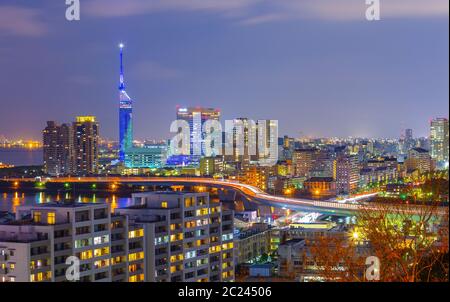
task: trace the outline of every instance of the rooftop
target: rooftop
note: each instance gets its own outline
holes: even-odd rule
[[[308,179],[307,182],[332,182],[335,180],[331,177],[312,177]]]

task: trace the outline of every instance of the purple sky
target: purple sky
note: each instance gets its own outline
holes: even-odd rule
[[[435,116],[448,117],[449,79],[448,0],[381,0],[381,21],[369,22],[365,20],[365,0],[81,0],[81,22],[65,21],[65,0],[1,0],[0,5],[0,136],[40,139],[46,120],[72,121],[76,115],[91,114],[99,116],[102,136],[115,139],[118,135],[118,42],[125,42],[125,76],[128,92],[134,100],[135,138],[164,138],[169,136],[169,124],[175,118],[175,105],[220,107],[225,118],[279,119],[280,135],[351,136],[398,137],[402,128],[412,128],[417,136],[428,135],[428,121]]]

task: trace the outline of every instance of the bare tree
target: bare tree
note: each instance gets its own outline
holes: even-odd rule
[[[378,203],[369,207],[365,207],[357,214],[357,225],[354,230],[360,239],[370,242],[372,255],[378,257],[381,265],[380,272],[381,281],[413,282],[424,281],[445,281],[441,278],[448,279],[448,262],[447,266],[447,273],[440,277],[433,274],[433,269],[437,266],[445,267],[445,254],[448,254],[448,207],[440,207],[435,203],[409,205],[394,203]]]
[[[377,256],[380,262],[380,281],[387,282],[417,282],[448,281],[448,208],[427,202],[426,205],[409,205],[389,203],[378,203],[362,208],[356,218],[357,223],[350,228],[346,235],[341,235],[330,232],[327,235],[316,237],[308,241],[303,257],[304,267],[302,274],[310,273],[310,268],[314,268],[316,274],[326,281],[351,282],[365,282],[365,259],[369,256]],[[309,261],[309,265],[304,264]]]

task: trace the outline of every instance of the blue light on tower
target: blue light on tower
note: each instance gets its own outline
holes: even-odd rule
[[[127,149],[131,148],[133,143],[133,136],[132,113],[132,100],[127,93],[125,89],[123,63],[123,52],[124,44],[120,43],[119,45],[120,51],[120,73],[119,96],[120,101],[119,108],[119,143],[120,147],[119,154],[119,160],[123,162],[125,158],[125,154]]]

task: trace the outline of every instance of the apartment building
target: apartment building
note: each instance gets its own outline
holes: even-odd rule
[[[111,215],[109,204],[55,203],[39,205],[18,207],[16,211],[16,220],[0,226],[0,282],[33,282],[50,281],[57,282],[70,281],[93,282],[118,281],[145,281],[144,270],[144,229],[138,225],[129,225],[127,216]],[[71,277],[66,276],[67,268],[75,262],[66,262],[71,255],[79,258],[79,279],[75,280]]]
[[[210,202],[209,193],[163,192],[146,192],[132,195],[133,205],[127,208],[117,209],[116,213],[128,217],[131,223],[142,225],[144,230],[145,254],[145,275],[147,281],[164,282],[222,282],[234,280],[233,241],[233,212],[222,208],[221,204]]]
[[[267,224],[261,223],[254,223],[251,227],[240,231],[235,238],[235,264],[239,264],[248,263],[255,260],[260,257],[264,254],[268,255],[271,253],[270,244],[270,231]]]

